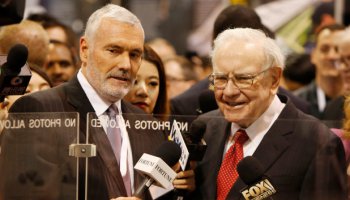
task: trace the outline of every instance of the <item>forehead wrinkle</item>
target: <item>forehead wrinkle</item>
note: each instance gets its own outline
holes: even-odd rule
[[[232,41],[221,45],[214,56],[215,63],[214,61],[214,71],[218,72],[217,71],[217,65],[226,66],[230,63],[230,67],[236,69],[240,68],[244,65],[245,69],[242,70],[242,73],[247,73],[245,72],[251,73],[256,71],[250,69],[255,68],[262,66],[264,64],[265,58],[261,44],[258,42],[256,43],[240,41]],[[218,56],[220,58],[218,61]]]

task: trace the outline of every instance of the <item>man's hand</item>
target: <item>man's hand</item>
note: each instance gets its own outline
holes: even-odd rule
[[[177,175],[173,183],[174,188],[179,189],[184,189],[190,191],[194,191],[195,189],[195,182],[194,169],[193,171],[191,166],[191,168],[190,170],[182,171],[181,170],[179,162],[178,164],[173,167],[173,168],[177,173]],[[192,162],[191,165],[192,166]]]
[[[0,103],[0,121],[6,120],[8,117],[9,102],[6,97],[4,101]],[[3,122],[2,124],[1,122],[0,131],[0,135],[4,127],[2,127]]]

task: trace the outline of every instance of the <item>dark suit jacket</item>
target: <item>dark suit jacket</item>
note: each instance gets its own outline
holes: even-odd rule
[[[345,119],[344,106],[345,97],[341,96],[332,100],[327,104],[323,113],[323,117],[322,119],[329,127],[334,128],[342,128],[344,117]]]
[[[4,134],[2,142],[2,150],[0,164],[1,173],[5,174],[9,174],[9,177],[19,177],[23,170],[34,171],[41,177],[42,184],[31,187],[33,191],[24,190],[26,191],[15,190],[3,192],[5,199],[13,199],[18,196],[22,199],[74,199],[75,186],[75,173],[74,169],[76,165],[73,158],[68,156],[68,143],[74,143],[74,140],[67,141],[60,143],[61,139],[66,137],[66,134],[58,134],[53,142],[50,134],[43,134],[39,137],[27,137],[28,141],[36,150],[32,151],[21,149],[21,145],[14,140],[14,134]],[[80,117],[80,142],[84,144],[86,133],[86,117],[88,112],[94,112],[93,108],[83,90],[76,77],[69,82],[54,88],[23,97],[14,104],[10,111],[11,113],[22,112],[78,112]],[[88,199],[108,199],[120,196],[126,196],[126,192],[116,159],[108,139],[103,129],[100,127],[91,129],[89,137],[89,142],[97,145],[97,153],[96,157],[89,158],[88,177]],[[162,141],[167,140],[163,131],[145,130],[137,130],[133,129],[136,120],[155,120],[139,109],[126,102],[122,101],[122,110],[124,119],[129,120],[131,128],[127,129],[131,145],[133,162],[135,165],[144,152],[152,154]],[[79,167],[79,199],[83,199],[84,195],[85,167],[85,159],[80,159]],[[23,154],[29,157],[33,160],[31,164],[20,171],[13,170],[21,161],[12,161],[10,157],[23,156]],[[141,175],[134,171],[134,181],[135,188],[139,185],[142,179]],[[2,183],[5,190],[17,186],[8,184],[4,179]],[[50,145],[46,145],[45,148],[36,148],[47,141],[51,141]],[[17,148],[17,151],[12,151],[15,155],[10,154],[11,150],[6,148]],[[65,154],[61,152],[61,156],[57,156],[60,149],[65,149]],[[146,193],[146,199],[151,197]],[[144,115],[134,115],[129,113],[140,114]],[[27,131],[29,136],[31,130]]]
[[[330,132],[327,127],[314,118],[300,111],[285,97],[281,96],[280,99],[287,104],[281,114],[264,137],[259,145],[253,155],[263,165],[265,175],[269,176],[277,192],[273,197],[274,200],[299,199],[346,199],[346,169],[344,149],[339,138]],[[225,142],[229,134],[231,124],[226,121],[219,110],[216,110],[200,116],[198,120],[204,120],[207,124],[207,128],[203,139],[207,142],[208,148],[204,157],[195,170],[196,176],[197,189],[193,199],[206,199],[210,200],[216,198],[216,182],[217,176],[222,160]],[[239,178],[231,189],[227,199],[244,199],[239,192],[246,186],[240,178]]]

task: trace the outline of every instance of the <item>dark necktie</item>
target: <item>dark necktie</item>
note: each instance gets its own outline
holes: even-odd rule
[[[235,134],[233,139],[234,143],[229,149],[225,155],[220,168],[217,179],[217,200],[224,200],[235,182],[237,180],[238,176],[237,170],[236,170],[238,162],[243,158],[243,145],[249,138],[247,135],[245,131],[240,129]]]

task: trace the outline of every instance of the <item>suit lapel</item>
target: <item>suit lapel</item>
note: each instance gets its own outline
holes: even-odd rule
[[[216,135],[210,139],[214,140],[213,141],[213,144],[216,144],[217,151],[214,153],[216,154],[215,158],[214,167],[217,172],[219,171],[221,165],[222,159],[223,154],[224,150],[225,143],[230,133],[230,123],[229,123],[225,120],[220,120],[214,127],[214,128]],[[223,148],[217,148],[218,146]]]
[[[102,127],[92,128],[90,127],[89,139],[89,143],[95,144],[97,148],[97,157],[89,159],[91,167],[98,166],[95,161],[101,160],[105,166],[107,172],[103,172],[107,183],[108,190],[114,190],[113,193],[120,195],[127,196],[125,188],[118,164],[108,139]],[[66,90],[67,96],[67,102],[73,106],[79,113],[80,117],[80,138],[82,141],[86,141],[86,126],[87,114],[91,112],[92,114],[90,116],[96,119],[98,118],[94,113],[95,112],[91,104],[76,77],[70,81],[68,86]],[[102,169],[94,169],[95,172]],[[119,190],[117,192],[115,187]],[[91,183],[90,186],[94,186]],[[92,174],[88,174],[91,176]],[[91,161],[94,160],[94,162]]]
[[[297,110],[292,103],[288,100],[285,107],[280,115],[266,134],[256,150],[253,155],[257,159],[259,160],[263,167],[265,173],[270,168],[284,151],[288,149],[290,143],[288,140],[287,136],[293,133],[295,120],[297,117]],[[231,190],[230,194],[227,196],[239,199],[240,194],[240,190],[242,190],[247,185],[242,181],[239,177]]]
[[[206,153],[205,157],[202,161],[204,170],[204,172],[212,172],[214,173],[203,174],[203,176],[210,176],[205,179],[204,186],[206,189],[203,194],[205,197],[205,199],[216,199],[216,181],[219,170],[221,165],[223,153],[225,145],[226,140],[230,132],[230,123],[223,119],[223,115],[218,111],[218,113],[208,122],[207,127],[206,133],[204,139],[208,144]]]
[[[288,101],[285,107],[279,116],[265,136],[256,150],[253,155],[256,158],[262,163],[265,173],[269,169],[282,153],[289,147],[290,143],[287,136],[293,133],[295,120],[297,117],[297,113],[296,108],[292,105],[290,101]]]

